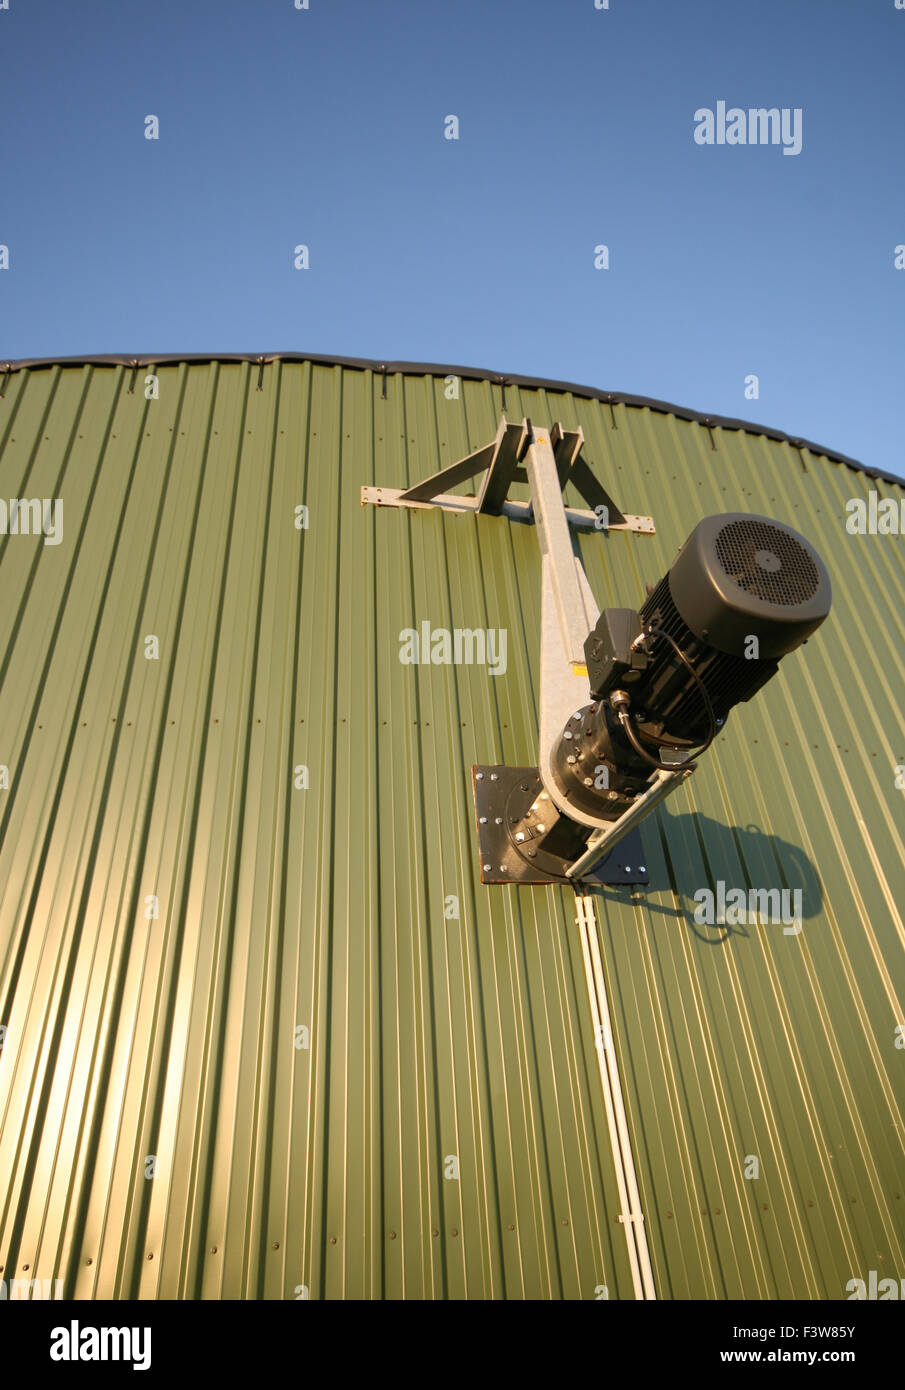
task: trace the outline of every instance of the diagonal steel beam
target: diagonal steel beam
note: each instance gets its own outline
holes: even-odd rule
[[[528,435],[527,421],[523,420],[520,425],[507,424],[494,458],[485,474],[478,498],[478,512],[499,515],[511,484],[515,477]]]
[[[427,502],[450,487],[454,486],[490,468],[498,454],[506,434],[507,425],[504,416],[498,428],[494,441],[419,483],[412,486],[398,496],[401,502]]]
[[[589,631],[588,619],[558,477],[555,456],[548,432],[542,428],[533,433],[526,457],[526,465],[533,509],[542,554],[549,563],[549,569],[563,641],[564,657],[573,665],[585,669],[584,643]]]
[[[569,479],[593,511],[602,504],[607,510],[608,521],[612,524],[623,525],[626,519],[619,508],[601,485],[583,457],[578,457],[573,464],[569,475]]]

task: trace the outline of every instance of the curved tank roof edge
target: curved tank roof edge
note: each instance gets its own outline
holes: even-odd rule
[[[786,432],[750,421],[701,412],[654,398],[604,390],[581,384],[525,375],[494,372],[484,368],[404,361],[392,361],[299,352],[246,353],[213,353],[169,354],[94,354],[63,357],[10,359],[0,363],[0,375],[28,368],[74,365],[115,365],[135,367],[193,362],[246,362],[261,366],[275,361],[304,362],[372,371],[381,374],[426,375],[454,375],[473,380],[486,380],[496,384],[565,392],[608,403],[650,409],[704,425],[764,436],[822,456],[869,476],[903,486],[905,478],[865,464],[839,452]]]

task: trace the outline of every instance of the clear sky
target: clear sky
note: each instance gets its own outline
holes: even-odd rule
[[[597,10],[594,0],[307,0],[128,0],[0,0],[0,178],[0,244],[8,247],[8,269],[0,269],[0,359],[84,354],[290,351],[455,364],[568,380],[763,423],[810,439],[876,467],[905,475],[905,269],[895,269],[895,248],[905,243],[905,9],[902,0],[619,0]],[[695,112],[726,107],[800,109],[801,152],[785,155],[783,144],[697,144]],[[308,246],[309,269],[293,268],[295,246]],[[595,269],[596,246],[608,247],[609,269]],[[159,118],[159,139],[146,139],[146,116]],[[746,399],[746,378],[755,375],[759,397]]]

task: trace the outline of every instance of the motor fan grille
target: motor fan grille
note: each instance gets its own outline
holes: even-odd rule
[[[812,598],[819,587],[820,575],[811,555],[794,536],[776,526],[757,520],[732,521],[719,531],[715,542],[716,556],[724,572],[743,590],[762,601],[789,607],[802,605]]]

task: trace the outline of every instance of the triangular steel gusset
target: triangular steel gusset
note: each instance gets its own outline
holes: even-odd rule
[[[509,423],[503,415],[493,441],[420,482],[403,489],[367,486],[361,489],[361,503],[394,507],[415,508],[436,507],[444,510],[506,516],[514,520],[534,521],[533,501],[518,501],[508,497],[511,484],[529,482],[524,460],[536,437],[530,419],[523,419],[520,424]],[[652,535],[655,529],[652,517],[624,513],[598,480],[582,454],[583,434],[580,428],[567,430],[557,421],[548,432],[561,491],[570,481],[590,509],[563,508],[569,524],[601,530],[626,530]],[[472,495],[445,491],[480,476],[480,485]]]

